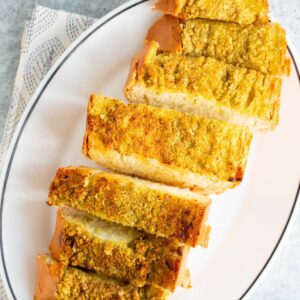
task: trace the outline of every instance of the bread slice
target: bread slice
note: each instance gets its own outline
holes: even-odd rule
[[[180,285],[184,285],[188,283],[187,272],[185,265],[186,258],[189,250],[189,247],[168,239],[156,237],[137,230],[101,220],[85,213],[73,210],[69,208],[65,208],[58,211],[58,215],[56,229],[49,248],[52,257],[59,261],[65,262],[73,266],[85,268],[120,280],[127,281],[139,287],[149,284],[158,285],[171,291],[175,290],[176,286]]]
[[[207,0],[158,0],[154,7],[154,9],[161,11],[165,14],[169,14],[184,19],[191,19],[198,18],[213,19],[243,24],[260,23],[267,23],[269,19],[268,14],[269,8],[267,0],[221,0],[217,1]]]
[[[59,168],[50,187],[48,202],[49,205],[53,205],[70,207],[84,211],[105,220],[136,228],[158,236],[175,239],[178,241],[194,247],[199,244],[207,248],[209,238],[210,226],[206,225],[209,207],[211,202],[208,198],[189,191],[122,175],[108,173],[93,169],[82,167]]]
[[[178,51],[185,55],[211,57],[227,63],[268,74],[277,76],[290,74],[290,59],[286,59],[287,45],[285,30],[277,23],[271,23],[260,25],[241,25],[234,23],[201,19],[194,19],[183,22],[179,19],[170,15],[165,15],[154,24],[147,33],[146,41],[155,41],[159,43],[159,50],[164,51]]]
[[[140,288],[136,287],[133,285],[126,283],[101,275],[71,267],[68,267],[64,264],[56,261],[47,255],[37,255],[37,282],[34,300],[68,300],[72,299],[107,300],[117,299],[130,300],[162,300],[167,298],[168,292],[161,288],[156,286],[147,286]]]
[[[83,153],[100,164],[113,170],[128,174],[135,175],[155,181],[181,187],[186,187],[204,194],[219,193],[236,186],[242,181],[252,136],[250,131],[243,127],[230,124],[225,122],[207,119],[189,115],[172,110],[143,105],[130,104],[126,105],[120,101],[94,95],[90,100],[88,107],[87,126],[83,146]]]
[[[185,56],[175,53],[157,53],[158,43],[149,41],[141,54],[132,61],[129,77],[124,89],[125,95],[130,102],[143,103],[175,109],[188,113],[216,119],[250,127],[254,131],[268,131],[274,129],[278,123],[282,79],[255,71],[237,67],[208,57]]]

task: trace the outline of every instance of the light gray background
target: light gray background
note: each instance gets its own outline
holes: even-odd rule
[[[42,5],[57,9],[61,9],[91,16],[95,18],[99,18],[126,1],[122,0],[44,0],[37,1],[30,0],[0,0],[0,140],[2,137],[4,124],[9,106],[16,72],[19,58],[19,49],[25,20],[29,18],[35,5],[35,4]],[[257,290],[253,294],[251,299],[266,300],[276,300],[280,299],[289,300],[300,300],[300,215],[299,215],[286,243],[283,248],[278,258],[272,266]],[[300,0],[269,0],[271,12],[286,30],[290,39],[296,48],[298,54],[300,57]]]

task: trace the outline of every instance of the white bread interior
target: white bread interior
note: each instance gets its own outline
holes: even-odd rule
[[[110,173],[104,172],[98,169],[93,169],[93,173],[98,174],[96,173],[100,173],[109,174],[109,177],[116,178],[116,180],[121,179],[132,182],[135,185],[144,188],[144,187],[153,190],[158,191],[172,195],[184,198],[193,200],[197,200],[201,202],[210,203],[209,199],[198,194],[186,188],[181,188],[160,183],[150,181],[135,177],[123,175],[122,174]]]
[[[62,208],[62,212],[66,221],[72,223],[82,227],[93,236],[102,240],[107,241],[129,243],[140,235],[136,229],[119,225],[115,223],[106,221],[81,211],[76,210],[71,208]]]
[[[128,155],[122,155],[118,152],[113,150],[105,150],[101,151],[92,147],[89,147],[89,153],[98,164],[118,172],[125,174],[134,175],[151,180],[155,180],[162,183],[173,185],[183,188],[188,188],[194,192],[198,192],[204,195],[217,194],[222,192],[237,185],[237,182],[222,181],[216,176],[205,176],[186,170],[172,167],[168,167],[162,164],[158,161],[154,159],[150,159],[140,158],[136,155],[126,156]]]
[[[207,118],[226,121],[231,123],[248,127],[254,132],[264,132],[272,130],[276,127],[276,122],[266,120],[242,115],[224,106],[214,105],[213,101],[209,101],[209,99],[204,99],[200,96],[194,96],[183,93],[162,92],[139,84],[135,84],[126,91],[127,98],[130,102],[138,104],[147,104],[158,107],[173,109],[186,113],[196,115]]]

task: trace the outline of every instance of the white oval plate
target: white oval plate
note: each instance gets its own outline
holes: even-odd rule
[[[115,10],[100,20],[77,41],[67,51],[51,70],[40,86],[21,119],[8,153],[1,178],[1,243],[2,275],[8,292],[11,298],[24,300],[32,299],[35,286],[35,254],[46,252],[53,230],[55,219],[55,209],[47,207],[45,202],[49,185],[58,166],[79,165],[97,166],[92,162],[87,160],[81,155],[81,147],[85,126],[85,116],[88,97],[91,93],[98,92],[108,96],[124,99],[122,89],[127,76],[129,64],[132,55],[141,49],[147,28],[160,16],[151,10],[152,1],[135,1],[129,2]],[[253,143],[244,181],[238,188],[215,198],[209,220],[213,229],[209,249],[192,249],[188,262],[191,272],[193,288],[189,290],[178,288],[172,299],[194,299],[217,300],[238,299],[247,296],[274,255],[296,210],[300,169],[300,140],[299,136],[300,124],[300,93],[299,76],[294,58],[291,75],[284,82],[282,98],[280,126],[272,133],[256,136]]]

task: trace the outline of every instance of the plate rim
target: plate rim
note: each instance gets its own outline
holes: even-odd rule
[[[36,105],[52,80],[56,74],[73,53],[90,37],[103,26],[110,21],[124,12],[136,6],[145,2],[149,2],[149,0],[131,0],[119,6],[101,18],[97,21],[70,45],[57,61],[50,69],[47,74],[41,82],[26,107],[20,119],[12,138],[2,166],[0,181],[0,193],[1,197],[0,210],[0,243],[1,265],[0,272],[4,287],[9,298],[17,299],[14,292],[11,281],[9,277],[5,261],[5,254],[3,242],[3,214],[5,202],[5,197],[6,187],[15,153],[24,130]],[[258,273],[249,286],[238,299],[244,299],[249,298],[261,281],[276,259],[289,234],[291,228],[296,218],[300,207],[299,203],[300,185],[300,181],[288,218],[274,247],[268,258]],[[293,45],[287,36],[287,47],[297,74],[298,80],[300,86],[300,61]],[[274,21],[274,18],[270,18]]]

